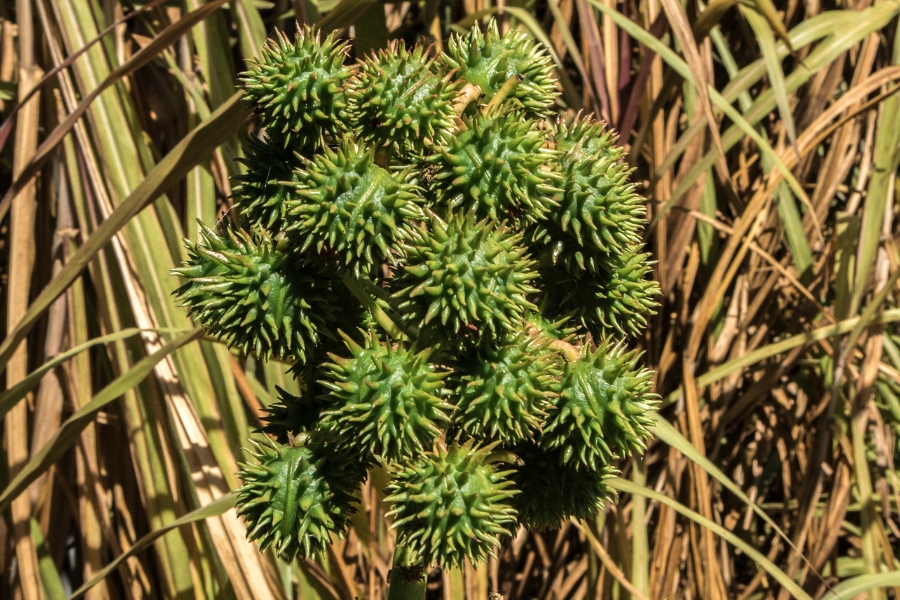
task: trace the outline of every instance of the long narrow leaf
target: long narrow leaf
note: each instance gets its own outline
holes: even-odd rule
[[[739,537],[713,521],[706,518],[673,499],[663,494],[621,478],[613,478],[609,483],[611,488],[627,493],[641,495],[665,505],[705,528],[709,529],[743,552],[777,581],[797,599],[802,600],[812,600],[810,596],[789,577],[763,554]]]
[[[210,118],[189,134],[160,161],[128,198],[124,200],[79,249],[73,257],[32,303],[23,318],[0,345],[0,373],[4,369],[9,358],[43,313],[58,296],[68,287],[106,243],[139,212],[163,192],[185,176],[188,171],[205,158],[217,147],[233,135],[242,119],[243,110],[240,94],[235,94],[209,117]]]
[[[73,414],[60,428],[50,441],[36,453],[0,494],[0,512],[5,511],[9,504],[33,481],[60,457],[70,446],[76,442],[80,434],[93,420],[97,412],[129,390],[140,384],[152,371],[157,364],[177,349],[194,340],[202,335],[202,329],[198,328],[176,338],[162,346],[158,351],[143,359],[97,394],[92,401]]]
[[[141,538],[126,552],[116,557],[90,580],[74,591],[68,600],[76,600],[104,579],[124,561],[150,547],[155,540],[172,530],[185,525],[224,514],[235,505],[236,496],[232,493],[221,497],[209,504],[188,513],[165,526],[152,531]]]

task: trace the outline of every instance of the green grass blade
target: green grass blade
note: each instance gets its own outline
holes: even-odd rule
[[[41,143],[30,162],[25,167],[7,191],[1,204],[5,204],[7,199],[19,192],[38,172],[43,164],[52,154],[57,146],[85,113],[97,97],[118,81],[151,61],[161,52],[179,38],[194,25],[202,20],[223,4],[225,0],[212,0],[195,11],[185,16],[155,37],[152,42],[136,53],[124,64],[113,71],[84,98],[75,110],[68,115],[65,121],[56,127],[46,139]]]
[[[33,481],[56,461],[70,446],[76,442],[80,434],[92,421],[99,410],[139,384],[150,374],[156,365],[174,351],[202,335],[202,330],[197,328],[168,342],[156,352],[144,358],[98,393],[91,402],[84,406],[63,423],[49,442],[36,453],[0,494],[0,512],[4,511],[15,498]]]
[[[777,50],[775,36],[768,21],[763,15],[759,14],[752,9],[742,7],[742,12],[756,35],[756,40],[759,46],[769,77],[769,82],[773,90],[780,115],[784,124],[785,130],[789,140],[796,150],[797,144],[797,135],[786,84],[785,77]]]
[[[668,422],[657,415],[651,430],[657,437],[671,447],[676,449],[706,471],[708,475],[714,478],[735,495],[761,518],[786,542],[789,547],[795,547],[787,535],[767,513],[747,496],[739,486],[734,482]]]
[[[720,380],[732,374],[755,364],[763,360],[783,353],[799,346],[828,338],[851,331],[861,323],[861,317],[855,317],[841,322],[792,336],[778,342],[764,346],[712,369],[697,378],[697,385],[703,387]],[[866,325],[893,323],[900,320],[900,309],[890,309],[882,312],[865,321]],[[681,391],[675,391],[664,399],[661,408],[669,405],[676,401]]]
[[[44,375],[55,368],[85,351],[97,345],[123,340],[145,332],[182,334],[190,330],[183,329],[164,329],[144,330],[137,328],[128,328],[108,335],[92,339],[85,343],[76,346],[60,354],[36,369],[13,387],[0,393],[0,419],[20,400],[36,387]]]
[[[43,536],[38,522],[32,517],[30,521],[31,534],[38,557],[39,572],[43,590],[45,595],[48,600],[66,600],[66,595],[57,569],[52,558],[47,550]]]
[[[209,504],[188,513],[163,527],[156,529],[142,537],[126,552],[115,558],[89,581],[73,592],[69,600],[77,600],[98,583],[104,579],[124,561],[151,546],[155,540],[176,528],[223,514],[233,507],[236,501],[236,497],[233,493],[221,497]]]
[[[243,108],[240,94],[235,94],[201,125],[189,134],[170,151],[135,189],[97,229],[52,281],[44,289],[31,305],[22,320],[0,345],[0,371],[4,368],[9,358],[43,313],[52,303],[75,279],[106,243],[139,212],[183,177],[201,160],[234,134],[242,118]]]
[[[900,114],[900,96],[894,95],[885,101],[880,119],[881,126],[877,130],[873,159],[874,163],[861,224],[860,246],[858,251],[857,270],[851,305],[851,312],[855,313],[861,303],[871,271],[875,264],[876,252],[881,243],[881,232],[886,206],[892,203],[896,172],[900,163],[900,129],[897,125],[897,119]],[[892,63],[900,65],[900,41],[895,36]],[[900,32],[895,28],[895,35]]]
[[[654,500],[671,508],[683,516],[712,531],[743,552],[777,581],[797,599],[802,600],[813,600],[806,592],[763,554],[739,537],[713,521],[706,518],[673,499],[663,494],[621,478],[614,478],[608,481],[612,488],[622,492],[639,495]]]
[[[869,574],[853,577],[843,581],[835,586],[824,598],[828,600],[852,600],[858,596],[870,590],[889,587],[900,586],[900,571],[891,571],[875,574]]]

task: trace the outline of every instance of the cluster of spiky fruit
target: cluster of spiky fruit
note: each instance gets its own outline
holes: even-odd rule
[[[243,88],[264,129],[246,142],[245,172],[235,187],[235,211],[220,235],[205,227],[200,243],[189,243],[190,260],[176,272],[186,279],[176,297],[209,332],[240,352],[292,363],[300,395],[285,393],[270,409],[254,464],[244,465],[238,503],[252,539],[288,558],[313,556],[349,525],[356,493],[370,468],[389,469],[388,504],[406,569],[484,560],[517,525],[539,529],[556,527],[565,519],[594,517],[611,494],[607,483],[615,460],[643,450],[656,397],[650,390],[651,375],[623,340],[644,330],[658,291],[640,244],[645,212],[613,136],[600,123],[581,115],[551,116],[558,94],[550,55],[515,29],[502,37],[493,21],[485,30],[451,38],[447,55],[395,43],[350,65],[350,46],[303,27],[292,41],[280,32],[243,76]]]

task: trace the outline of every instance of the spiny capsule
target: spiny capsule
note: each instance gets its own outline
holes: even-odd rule
[[[401,241],[408,237],[409,222],[425,218],[416,187],[406,181],[407,173],[389,171],[376,164],[373,153],[346,138],[336,150],[326,148],[296,172],[295,197],[287,206],[287,215],[292,222],[286,229],[290,239],[297,239],[301,253],[313,248],[320,253],[326,250],[336,253],[338,262],[357,276],[370,274],[381,261],[394,262]]]
[[[561,263],[572,272],[577,268],[595,271],[599,266],[585,259],[594,256],[589,250],[596,250],[606,253],[619,253],[641,241],[641,231],[645,225],[646,209],[643,198],[638,195],[629,180],[632,170],[622,161],[623,150],[614,144],[615,136],[594,120],[580,117],[571,122],[561,119],[555,126],[554,143],[558,152],[556,156],[557,168],[563,179],[560,202],[550,210],[548,222],[539,222],[533,236],[549,249],[554,263]]]
[[[348,109],[357,137],[380,147],[386,147],[396,152],[420,154],[435,143],[449,136],[455,127],[455,113],[453,104],[457,97],[460,83],[451,73],[441,72],[435,61],[426,56],[426,51],[420,45],[409,51],[401,41],[392,41],[387,48],[371,55],[359,64],[356,74],[347,85]]]
[[[502,225],[487,221],[478,223],[470,213],[453,217],[446,223],[432,215],[430,226],[417,229],[404,246],[406,258],[405,270],[396,297],[401,301],[400,308],[408,313],[410,322],[421,329],[425,339],[453,339],[471,326],[480,336],[496,337],[501,331],[514,331],[520,325],[523,311],[537,309],[525,296],[538,291],[529,284],[536,276],[534,265],[522,244],[522,235],[512,233]]]
[[[560,370],[557,365],[558,357],[549,347],[550,340],[537,338],[524,331],[517,334],[502,337],[499,342],[482,344],[472,359],[462,361],[457,392],[459,415],[456,419],[468,433],[480,439],[498,440],[505,443],[516,443],[531,439],[540,432],[545,417],[558,391]]]
[[[639,253],[639,247],[629,247],[621,253],[605,254],[593,251],[589,253],[591,262],[597,265],[597,272],[583,271],[578,275],[553,267],[542,269],[543,279],[546,283],[544,304],[550,314],[574,316],[581,326],[596,337],[617,333],[621,335],[639,335],[647,327],[647,317],[654,315],[659,304],[656,300],[660,293],[658,283],[650,278],[651,264],[648,253]]]
[[[304,435],[285,445],[267,440],[259,443],[254,442],[257,464],[241,463],[242,471],[238,474],[244,485],[237,489],[237,514],[246,520],[249,539],[257,542],[263,551],[272,548],[280,556],[290,562],[298,556],[313,558],[325,551],[333,535],[342,537],[351,516],[355,512],[353,492],[361,485],[366,473],[364,465],[356,464],[332,450],[309,443],[309,437]]]
[[[220,236],[201,223],[201,243],[185,239],[191,259],[172,272],[189,280],[175,292],[178,305],[187,307],[189,313],[212,335],[216,336],[230,347],[236,348],[247,354],[253,353],[265,361],[272,357],[303,360],[319,340],[319,331],[331,310],[330,290],[311,275],[293,267],[288,256],[276,248],[272,239],[263,230],[251,235],[226,221],[224,236]]]
[[[554,76],[552,59],[546,50],[523,32],[513,29],[501,36],[495,19],[491,19],[484,33],[476,26],[466,35],[452,35],[449,41],[446,61],[451,67],[457,69],[460,77],[481,89],[484,102],[489,102],[512,78],[516,83],[508,97],[514,106],[519,106],[535,116],[547,116],[559,94],[557,82]]]
[[[372,332],[361,346],[346,335],[344,339],[352,357],[346,358],[331,354],[331,362],[324,365],[324,376],[320,383],[331,392],[323,401],[333,407],[323,413],[321,428],[337,432],[341,445],[358,453],[380,456],[390,460],[408,459],[423,453],[448,425],[454,407],[444,400],[447,392],[442,381],[451,373],[438,369],[428,362],[431,352],[430,348],[419,353],[400,347],[394,348],[379,341]]]
[[[285,226],[285,206],[294,195],[294,184],[297,180],[292,167],[296,160],[291,150],[286,150],[275,144],[266,136],[260,137],[251,136],[244,141],[244,157],[237,160],[246,166],[246,173],[234,177],[234,207],[244,221],[250,228],[259,227],[275,235]]]
[[[459,211],[472,211],[478,216],[498,220],[510,217],[521,223],[533,222],[549,214],[558,203],[562,178],[554,169],[555,152],[545,147],[545,136],[535,123],[514,112],[493,116],[479,115],[466,120],[467,129],[450,138],[427,162],[434,168],[434,182],[430,187],[439,202]]]
[[[532,443],[516,451],[521,458],[510,477],[521,491],[512,501],[517,511],[519,524],[529,530],[557,529],[566,519],[573,518],[580,520],[594,518],[602,511],[604,502],[613,498],[614,492],[607,482],[617,472],[613,468],[603,465],[596,471],[561,463],[560,450],[545,451]]]
[[[386,500],[393,507],[386,515],[393,518],[392,528],[397,532],[397,546],[405,549],[409,558],[419,564],[429,565],[436,564],[446,567],[461,567],[465,558],[475,563],[485,561],[500,544],[500,535],[509,535],[517,514],[509,502],[516,493],[507,477],[511,471],[496,471],[492,464],[501,457],[493,454],[496,444],[480,447],[468,443],[461,446],[454,444],[448,451],[437,446],[432,454],[427,454],[408,464],[401,463],[394,466]]]
[[[265,414],[261,419],[265,424],[259,431],[271,436],[278,442],[282,444],[288,444],[292,438],[301,433],[312,431],[317,427],[323,406],[316,396],[312,385],[306,384],[298,397],[275,385],[278,394],[278,400],[263,409]]]
[[[306,151],[322,146],[327,138],[335,135],[346,120],[346,102],[343,87],[353,70],[343,64],[350,47],[347,43],[338,41],[335,33],[331,33],[322,41],[318,32],[307,26],[299,27],[293,42],[281,31],[276,30],[276,38],[267,40],[260,58],[247,60],[248,70],[240,75],[241,84],[248,98],[262,118],[270,137],[285,147]]]
[[[639,352],[626,351],[622,344],[613,344],[607,340],[601,340],[596,350],[583,345],[579,359],[567,362],[560,385],[561,390],[548,417],[540,443],[547,450],[560,449],[560,462],[597,471],[618,456],[625,457],[635,452],[642,453],[650,433],[647,428],[653,424],[649,414],[657,404],[658,396],[650,392],[652,372],[638,366]]]

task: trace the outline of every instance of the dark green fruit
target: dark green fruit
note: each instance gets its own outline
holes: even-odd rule
[[[328,251],[336,254],[338,262],[356,275],[369,274],[381,261],[394,262],[400,240],[407,238],[408,221],[423,218],[422,201],[413,185],[406,182],[406,173],[389,171],[375,164],[373,153],[346,138],[337,150],[325,149],[297,171],[296,199],[288,205],[288,216],[292,222],[287,231],[293,237],[299,238],[299,253],[313,248],[318,252]]]
[[[469,328],[482,336],[496,337],[501,331],[514,331],[520,326],[523,311],[537,309],[525,296],[538,291],[528,283],[535,278],[534,265],[521,245],[522,234],[513,234],[502,225],[490,222],[476,222],[470,212],[468,216],[457,215],[446,223],[433,215],[430,225],[418,229],[404,247],[406,256],[405,271],[397,297],[402,300],[400,308],[410,313],[410,322],[421,329],[427,340],[432,335],[452,340]]]
[[[546,449],[560,449],[562,463],[598,471],[617,457],[629,456],[633,452],[642,453],[650,433],[647,428],[654,423],[649,415],[657,403],[658,396],[650,392],[652,372],[638,366],[639,352],[626,350],[621,346],[602,339],[594,352],[587,346],[582,347],[580,359],[566,363],[560,386],[561,391],[548,417],[540,444]]]
[[[581,520],[594,518],[602,511],[604,502],[613,498],[614,492],[606,482],[616,473],[614,469],[603,465],[598,472],[561,463],[560,451],[546,451],[530,445],[516,453],[522,458],[522,464],[517,465],[510,477],[521,491],[512,501],[517,510],[519,524],[530,530],[556,529],[566,520],[570,518]]]
[[[324,377],[320,383],[332,391],[328,401],[335,407],[323,413],[322,427],[338,433],[343,445],[361,454],[367,453],[393,460],[411,458],[425,452],[446,426],[454,407],[442,399],[448,394],[442,381],[450,374],[429,363],[430,349],[417,353],[400,347],[396,348],[380,343],[374,334],[369,334],[363,347],[345,335],[346,345],[352,355],[349,359],[330,354],[332,362],[324,365]]]
[[[201,243],[185,240],[191,258],[181,268],[173,269],[173,273],[188,278],[188,282],[176,290],[176,301],[212,335],[246,354],[253,353],[266,361],[271,357],[303,360],[320,338],[319,330],[330,311],[330,292],[312,276],[291,267],[288,256],[276,248],[272,240],[263,231],[253,235],[226,224],[225,234],[220,236],[201,223]]]
[[[502,338],[497,344],[483,344],[471,361],[465,362],[460,377],[457,403],[460,413],[455,419],[475,438],[498,440],[505,443],[515,443],[530,439],[539,431],[558,389],[558,356],[548,349],[549,339],[540,340],[524,332],[516,335]]]
[[[329,34],[324,41],[320,41],[320,33],[307,26],[299,27],[292,43],[283,32],[276,30],[277,39],[269,39],[264,46],[261,59],[248,59],[248,71],[241,74],[241,83],[249,100],[254,104],[268,130],[269,136],[284,147],[305,150],[321,146],[328,136],[333,136],[346,118],[346,101],[342,87],[353,72],[343,63],[350,48],[347,43],[338,41],[335,33]]]
[[[395,151],[420,153],[435,142],[448,136],[455,127],[454,122],[456,115],[453,108],[460,84],[448,74],[437,72],[435,62],[427,57],[421,45],[408,52],[402,42],[394,41],[388,47],[366,58],[359,66],[356,74],[348,85],[348,111],[354,126],[354,131],[361,139],[380,147],[387,147]]]
[[[647,317],[654,315],[659,304],[656,299],[660,293],[658,283],[650,278],[651,270],[649,254],[637,252],[638,248],[629,248],[620,254],[598,255],[598,271],[594,273],[584,272],[580,276],[555,268],[542,269],[546,284],[546,297],[553,314],[574,316],[582,326],[598,338],[612,333],[638,335],[647,327]]]
[[[261,227],[274,235],[284,227],[284,208],[287,200],[293,197],[296,177],[292,169],[296,160],[292,152],[272,144],[267,138],[249,137],[244,144],[245,158],[237,159],[246,166],[247,172],[234,178],[239,184],[233,187],[234,199],[234,207],[248,228]]]
[[[527,222],[538,220],[551,211],[558,202],[562,180],[554,168],[555,151],[545,148],[545,136],[535,122],[523,118],[521,114],[513,112],[502,115],[492,116],[479,115],[465,121],[467,129],[452,137],[427,161],[433,169],[433,182],[430,187],[440,202],[455,210],[466,211],[473,210],[478,216],[499,220],[510,218],[516,221]]]
[[[471,84],[479,86],[483,94],[483,102],[489,102],[511,79],[516,85],[507,97],[513,106],[519,106],[538,116],[550,115],[550,109],[559,95],[557,83],[553,73],[552,59],[545,49],[524,33],[513,29],[500,36],[496,20],[492,19],[483,34],[478,27],[473,27],[467,36],[454,35],[449,39],[447,62],[451,67],[458,69],[458,75]]]
[[[276,386],[279,396],[278,401],[264,408],[266,415],[261,418],[266,424],[259,430],[271,436],[279,443],[286,444],[297,434],[314,430],[318,423],[320,414],[323,409],[322,404],[316,397],[308,384],[300,396],[296,396]]]
[[[243,470],[238,474],[244,484],[236,490],[238,498],[237,512],[247,523],[249,539],[257,542],[263,551],[272,548],[280,556],[289,562],[297,557],[312,558],[325,551],[332,535],[342,536],[355,509],[353,493],[363,481],[366,471],[354,466],[344,457],[331,450],[310,443],[305,435],[293,440],[294,445],[284,445],[269,441],[254,444],[257,450],[255,456],[259,464],[241,464]]]
[[[497,444],[479,448],[470,443],[462,446],[453,445],[448,452],[438,446],[433,454],[426,455],[409,464],[396,464],[386,500],[393,507],[387,516],[394,519],[392,527],[397,532],[397,546],[405,549],[412,562],[427,565],[437,564],[445,567],[461,567],[466,557],[474,563],[483,562],[500,544],[500,536],[510,534],[517,515],[509,502],[516,492],[506,478],[511,471],[497,472],[491,463],[499,458],[490,454]]]

